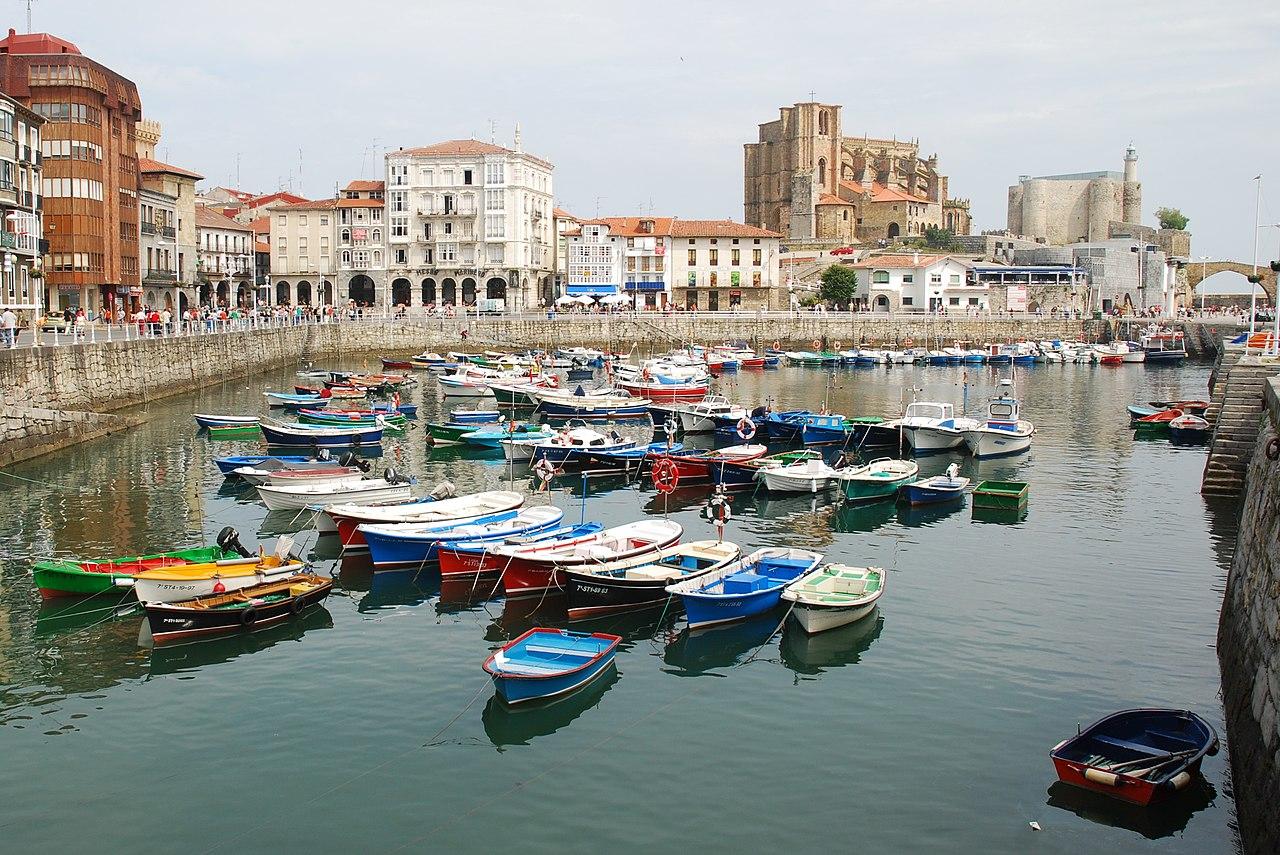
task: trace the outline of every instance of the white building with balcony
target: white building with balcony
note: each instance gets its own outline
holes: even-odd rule
[[[338,250],[338,293],[341,301],[363,306],[385,308],[395,302],[408,302],[407,294],[401,301],[393,300],[387,290],[388,248],[385,209],[385,186],[383,181],[353,180],[340,192],[336,205],[336,227],[335,234]]]
[[[340,250],[335,248],[339,218],[339,198],[274,206],[270,214],[270,285],[268,292],[273,305],[325,306],[334,304],[337,261]]]
[[[157,309],[167,309],[172,313],[179,311],[181,296],[178,279],[177,196],[141,187],[138,191],[139,211],[139,268],[143,290],[143,302],[145,306]]]
[[[549,294],[554,252],[552,164],[522,151],[518,127],[514,149],[472,140],[454,140],[423,147],[393,151],[386,155],[387,278],[390,303],[400,305],[470,306],[492,311],[517,311],[537,304],[541,295]]]
[[[961,314],[976,312],[986,313],[989,308],[988,287],[969,275],[972,267],[971,261],[953,256],[913,253],[881,255],[866,257],[850,265],[859,273],[855,300],[857,304],[872,311],[888,312],[892,311]]]
[[[199,297],[200,303],[222,307],[252,307],[255,302],[253,282],[255,252],[252,228],[215,212],[205,206],[197,206],[195,216],[196,220]]]
[[[0,94],[0,307],[11,308],[30,323],[49,306],[44,284],[41,250],[42,232],[41,168],[42,158],[40,129],[45,120],[8,97]]]
[[[718,311],[749,311],[787,308],[787,296],[779,275],[780,233],[728,220],[685,220],[675,219],[671,226],[670,274],[672,300],[676,306],[687,310]]]

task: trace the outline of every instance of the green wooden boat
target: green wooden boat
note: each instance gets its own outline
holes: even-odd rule
[[[34,581],[42,597],[46,599],[65,596],[89,596],[114,593],[122,595],[132,586],[134,574],[149,569],[193,563],[207,563],[239,556],[238,552],[215,545],[141,556],[118,557],[104,561],[52,560],[37,561],[33,567]]]
[[[1029,484],[1024,482],[986,480],[979,483],[973,492],[973,508],[978,509],[1017,510],[1028,504]]]
[[[912,461],[883,458],[872,462],[864,466],[844,470],[840,479],[841,492],[847,502],[858,503],[879,501],[894,498],[900,486],[915,481],[919,471],[918,465]]]
[[[506,386],[499,384],[489,386],[499,409],[524,408],[533,408],[538,406],[538,401],[529,397],[524,389],[514,385]],[[508,381],[516,383],[523,385],[522,381]]]
[[[261,436],[261,430],[259,424],[251,425],[227,425],[221,426],[215,425],[207,428],[209,437],[213,439],[240,439]]]
[[[428,437],[428,443],[434,445],[461,444],[466,441],[462,439],[463,435],[477,431],[482,426],[477,424],[452,424],[430,423],[425,426]]]

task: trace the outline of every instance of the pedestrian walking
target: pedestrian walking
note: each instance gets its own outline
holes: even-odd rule
[[[0,315],[0,333],[3,337],[3,343],[7,348],[12,349],[16,346],[17,324],[18,320],[16,315],[11,308],[6,307]]]

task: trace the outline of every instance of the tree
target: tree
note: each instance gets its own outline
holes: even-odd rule
[[[924,231],[925,246],[934,249],[951,250],[954,245],[954,233],[949,229],[931,226],[927,226]]]
[[[832,264],[823,271],[820,278],[821,284],[819,294],[822,299],[830,301],[843,308],[853,301],[858,284],[857,272],[851,268],[838,264]]]
[[[1189,222],[1189,219],[1178,208],[1161,207],[1155,212],[1162,229],[1184,230]]]

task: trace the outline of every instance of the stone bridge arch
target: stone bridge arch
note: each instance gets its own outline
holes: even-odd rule
[[[1239,273],[1247,278],[1253,274],[1253,264],[1230,261],[1210,261],[1202,263],[1194,261],[1187,261],[1185,269],[1188,292],[1194,295],[1196,286],[1205,279],[1217,273],[1227,271]],[[1258,273],[1262,280],[1260,284],[1272,305],[1275,305],[1276,289],[1276,272],[1270,269],[1269,262],[1259,262]]]

